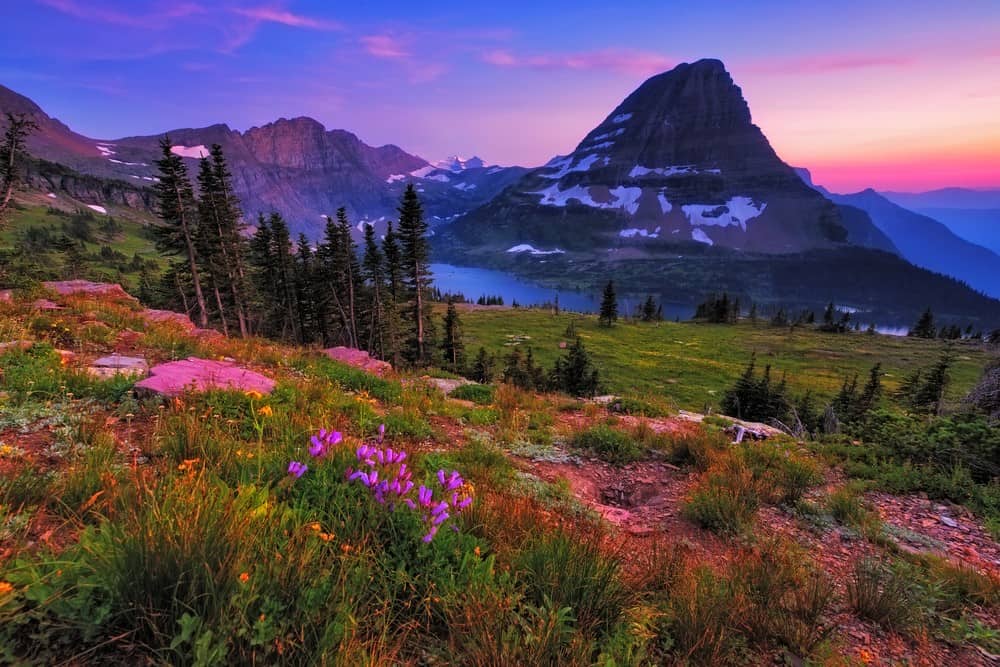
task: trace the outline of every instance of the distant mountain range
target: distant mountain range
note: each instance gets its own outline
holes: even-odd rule
[[[1000,189],[976,190],[961,188],[947,188],[923,193],[882,192],[883,196],[899,205],[944,223],[956,234],[967,240],[1000,253]]]
[[[358,228],[366,221],[381,229],[392,218],[405,184],[415,184],[433,228],[434,257],[462,265],[501,268],[550,284],[590,288],[613,276],[625,291],[657,294],[670,301],[694,302],[713,290],[726,290],[765,305],[814,308],[829,301],[862,311],[860,317],[903,320],[930,305],[943,317],[1000,325],[1000,304],[941,274],[956,276],[981,291],[1000,295],[998,256],[949,232],[944,225],[898,206],[873,191],[838,196],[811,185],[807,174],[783,163],[753,120],[741,91],[719,60],[701,60],[649,78],[584,137],[573,152],[533,169],[487,165],[482,159],[453,157],[431,162],[391,144],[374,148],[346,130],[329,130],[311,118],[282,119],[240,133],[223,124],[168,131],[174,152],[195,162],[214,142],[223,145],[247,219],[276,210],[284,215],[294,231],[317,238],[325,215],[344,205]],[[28,144],[34,158],[30,183],[36,188],[62,191],[85,204],[150,207],[160,135],[101,140],[84,137],[48,115],[32,101],[0,85],[0,111],[27,113],[40,125]],[[941,196],[932,203],[967,201]]]

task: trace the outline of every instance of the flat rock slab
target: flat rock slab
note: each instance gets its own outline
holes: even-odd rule
[[[170,323],[178,326],[187,332],[194,332],[196,328],[194,324],[187,315],[169,310],[145,309],[140,314],[143,320],[149,323]]]
[[[0,303],[7,303],[9,304],[14,302],[13,295],[13,290],[7,289],[3,290],[0,290]]]
[[[63,310],[64,307],[48,299],[38,299],[32,303],[34,309],[46,311]]]
[[[392,372],[392,366],[387,362],[376,359],[370,356],[367,351],[341,346],[323,350],[323,353],[333,360],[343,363],[380,377]]]
[[[44,287],[62,296],[80,294],[133,301],[138,301],[129,294],[118,284],[101,283],[83,280],[71,280],[67,281],[55,281],[43,282]]]
[[[208,360],[194,357],[188,359],[156,365],[150,369],[151,376],[136,383],[135,389],[166,396],[175,396],[190,391],[205,391],[214,389],[242,391],[246,392],[255,391],[264,394],[271,393],[277,382],[265,376],[240,366],[233,362]]]
[[[460,387],[474,383],[466,379],[433,378],[428,376],[424,376],[422,381],[438,389],[447,396]]]
[[[121,355],[116,353],[108,356],[102,357],[94,361],[88,369],[90,374],[100,378],[110,378],[119,375],[145,375],[148,371],[148,364],[145,358]]]

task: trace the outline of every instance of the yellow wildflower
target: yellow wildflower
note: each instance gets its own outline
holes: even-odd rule
[[[254,390],[249,390],[245,392],[248,397],[255,400],[259,400],[263,398],[263,394],[261,392]]]
[[[321,530],[321,526],[319,522],[313,522],[309,524],[308,523],[306,527],[311,530],[317,532]]]
[[[0,581],[0,596],[5,595],[13,591],[13,585],[8,582],[4,581]]]
[[[265,405],[260,407],[257,411],[261,416],[269,417],[273,416],[273,411],[270,405]]]
[[[478,557],[481,556],[481,550],[479,546],[476,546],[474,549],[474,555]]]
[[[177,468],[180,471],[193,470],[194,466],[201,460],[198,458],[194,458],[192,459],[187,459],[183,460],[181,464],[179,464]]]

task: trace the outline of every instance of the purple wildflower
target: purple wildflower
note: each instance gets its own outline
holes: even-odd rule
[[[386,428],[383,422],[378,428],[378,435],[377,440],[380,444],[384,440]]]
[[[288,473],[296,478],[300,478],[308,469],[308,466],[306,464],[296,461],[290,461],[288,468]]]
[[[338,431],[329,432],[322,428],[317,434],[312,436],[310,440],[309,452],[311,456],[316,457],[324,456],[332,447],[338,444],[342,441],[343,437],[342,433]]]

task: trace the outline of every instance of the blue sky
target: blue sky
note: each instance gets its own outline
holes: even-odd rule
[[[1000,3],[995,1],[931,2],[565,2],[416,2],[222,1],[17,0],[4,8],[5,46],[0,52],[0,82],[30,97],[84,135],[109,138],[224,122],[240,130],[285,116],[309,115],[332,127],[349,129],[371,144],[393,143],[430,159],[476,153],[495,163],[537,164],[570,149],[628,93],[651,74],[703,57],[723,58],[750,103],[754,117],[786,161],[811,167],[820,182],[845,190],[867,185],[900,189],[952,185],[1000,185]]]

